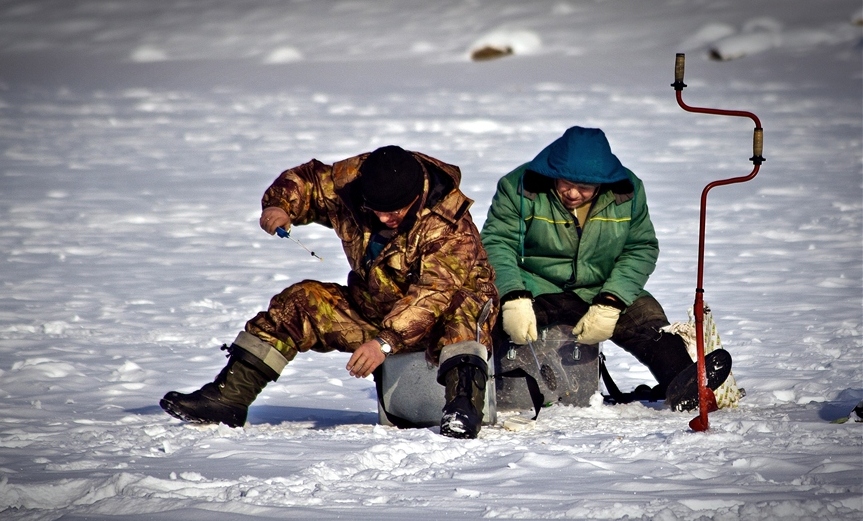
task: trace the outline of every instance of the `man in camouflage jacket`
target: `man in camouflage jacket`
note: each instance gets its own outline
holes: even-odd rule
[[[481,324],[477,340],[477,320],[486,301],[497,305],[494,275],[469,211],[472,202],[459,190],[460,169],[423,154],[389,146],[328,165],[315,160],[283,172],[264,193],[260,226],[270,234],[300,224],[316,223],[332,228],[341,240],[351,270],[346,285],[306,280],[293,285],[272,298],[269,309],[252,318],[230,347],[230,361],[216,381],[191,394],[169,393],[159,402],[168,413],[190,422],[244,425],[248,406],[268,381],[274,381],[298,352],[339,350],[352,353],[346,369],[356,378],[369,376],[392,352],[425,351],[428,361],[438,364],[443,347],[474,339],[490,349],[494,317]],[[485,357],[462,356],[440,367],[439,381],[447,386],[442,434],[458,437],[475,437],[479,429],[487,369]]]

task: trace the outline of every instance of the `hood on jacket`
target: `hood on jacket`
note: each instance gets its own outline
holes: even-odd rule
[[[617,157],[612,153],[607,139],[602,130],[572,126],[560,137],[547,146],[527,165],[527,169],[553,179],[563,179],[574,183],[607,184],[628,180],[628,174]]]

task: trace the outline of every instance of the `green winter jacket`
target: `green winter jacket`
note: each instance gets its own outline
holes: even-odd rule
[[[583,227],[579,227],[576,218],[564,206],[554,189],[554,179],[529,169],[537,164],[535,160],[516,169],[500,179],[481,234],[483,243],[496,273],[496,286],[503,302],[514,293],[530,292],[531,296],[572,291],[589,304],[600,292],[612,294],[629,307],[638,297],[647,294],[644,287],[656,264],[659,249],[653,226],[651,222],[641,181],[628,169],[619,166],[616,176],[619,180],[602,185]]]

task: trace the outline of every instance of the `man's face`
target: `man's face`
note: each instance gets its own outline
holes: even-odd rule
[[[568,210],[573,210],[594,198],[600,185],[595,184],[575,183],[561,179],[555,179],[555,188],[560,197],[561,201]]]
[[[391,229],[394,229],[398,227],[404,219],[411,206],[415,203],[418,197],[401,209],[389,212],[382,212],[373,210],[373,212],[380,221],[386,226]]]

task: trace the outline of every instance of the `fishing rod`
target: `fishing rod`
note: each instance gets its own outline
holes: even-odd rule
[[[311,256],[318,258],[321,262],[324,259],[318,255],[313,251],[306,247],[302,242],[295,238],[291,236],[289,231],[286,230],[282,227],[276,227],[276,233],[279,237],[292,240],[305,250],[311,254]]]
[[[696,432],[706,431],[709,427],[708,412],[717,408],[714,393],[707,385],[706,366],[704,348],[704,334],[703,319],[704,315],[703,282],[707,194],[713,187],[749,181],[755,177],[760,170],[760,166],[765,160],[762,155],[763,147],[763,130],[759,118],[752,112],[688,106],[682,99],[682,91],[687,85],[683,82],[686,56],[682,53],[678,53],[675,60],[674,81],[671,85],[676,90],[676,98],[680,107],[688,112],[751,118],[755,126],[753,138],[753,155],[750,159],[755,166],[749,175],[716,180],[709,183],[704,187],[701,197],[698,254],[697,283],[693,309],[696,333],[699,410],[699,416],[690,421],[689,426]]]

